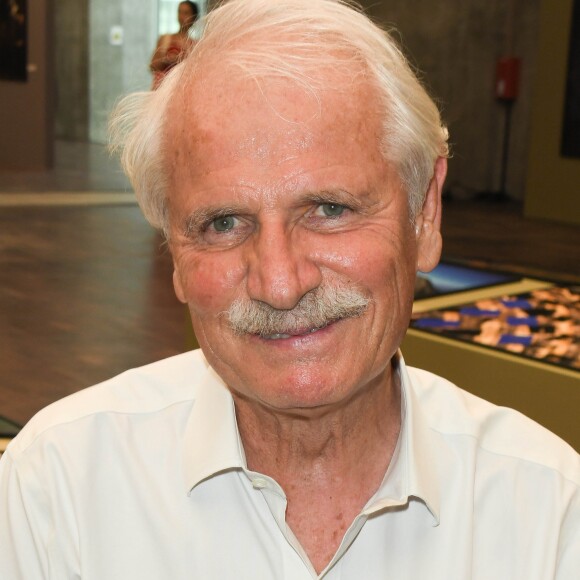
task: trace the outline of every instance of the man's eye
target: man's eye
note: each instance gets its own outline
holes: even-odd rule
[[[333,203],[324,203],[319,206],[325,216],[330,217],[336,217],[341,215],[345,210],[345,206],[339,204]]]
[[[225,216],[214,219],[212,222],[212,225],[216,232],[226,232],[233,229],[236,224],[236,218],[232,216]]]

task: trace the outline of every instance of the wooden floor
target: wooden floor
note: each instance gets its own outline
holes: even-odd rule
[[[0,414],[18,422],[24,422],[37,410],[58,398],[105,379],[130,367],[141,365],[180,352],[184,344],[184,313],[173,294],[171,283],[171,261],[158,236],[145,223],[135,205],[119,206],[0,208],[0,360]]]
[[[171,282],[171,260],[159,236],[148,227],[135,204],[125,202],[115,204],[108,198],[87,205],[81,194],[67,205],[3,205],[2,191],[49,191],[58,180],[53,176],[35,176],[36,182],[26,188],[26,176],[0,176],[0,381],[0,414],[21,423],[46,404],[125,370],[180,352],[185,346],[185,312],[174,297]],[[580,228],[523,219],[520,205],[446,200],[444,210],[444,253],[449,258],[477,260],[495,267],[580,283]],[[10,179],[18,183],[18,187],[10,187]],[[101,173],[109,168],[94,169]],[[46,193],[47,202],[53,197]]]

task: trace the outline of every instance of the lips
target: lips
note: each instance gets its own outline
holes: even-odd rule
[[[266,340],[277,340],[286,339],[299,336],[306,336],[314,333],[328,326],[336,321],[330,321],[321,326],[310,328],[304,330],[300,329],[295,330],[289,333],[276,333],[260,336]]]

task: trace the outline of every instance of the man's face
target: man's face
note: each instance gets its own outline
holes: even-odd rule
[[[385,163],[378,149],[381,130],[376,94],[367,84],[322,92],[319,101],[287,80],[264,81],[260,88],[251,80],[232,79],[215,71],[194,87],[195,112],[184,114],[182,105],[170,104],[168,138],[170,244],[175,266],[174,282],[178,298],[189,305],[195,333],[207,358],[235,394],[276,409],[302,409],[339,405],[385,378],[385,370],[399,345],[408,325],[417,263],[426,271],[435,265],[439,251],[410,222],[406,198],[394,168]],[[317,330],[310,324],[289,336],[282,331],[264,336],[234,333],[225,314],[235,300],[258,301],[279,310],[291,311],[305,295],[325,285],[354,287],[370,301],[362,315],[339,320]]]

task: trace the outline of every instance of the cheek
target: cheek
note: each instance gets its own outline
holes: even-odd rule
[[[386,284],[390,286],[395,281],[414,279],[414,265],[416,260],[414,238],[405,231],[390,231],[386,229],[378,230],[373,229],[362,232],[353,232],[346,236],[328,237],[329,243],[319,246],[316,259],[330,270],[347,277],[354,282],[373,290]]]
[[[215,311],[220,312],[231,303],[238,294],[245,275],[245,268],[240,258],[221,253],[207,253],[202,256],[191,256],[177,260],[176,264],[181,278],[185,296],[191,310],[212,315]]]

